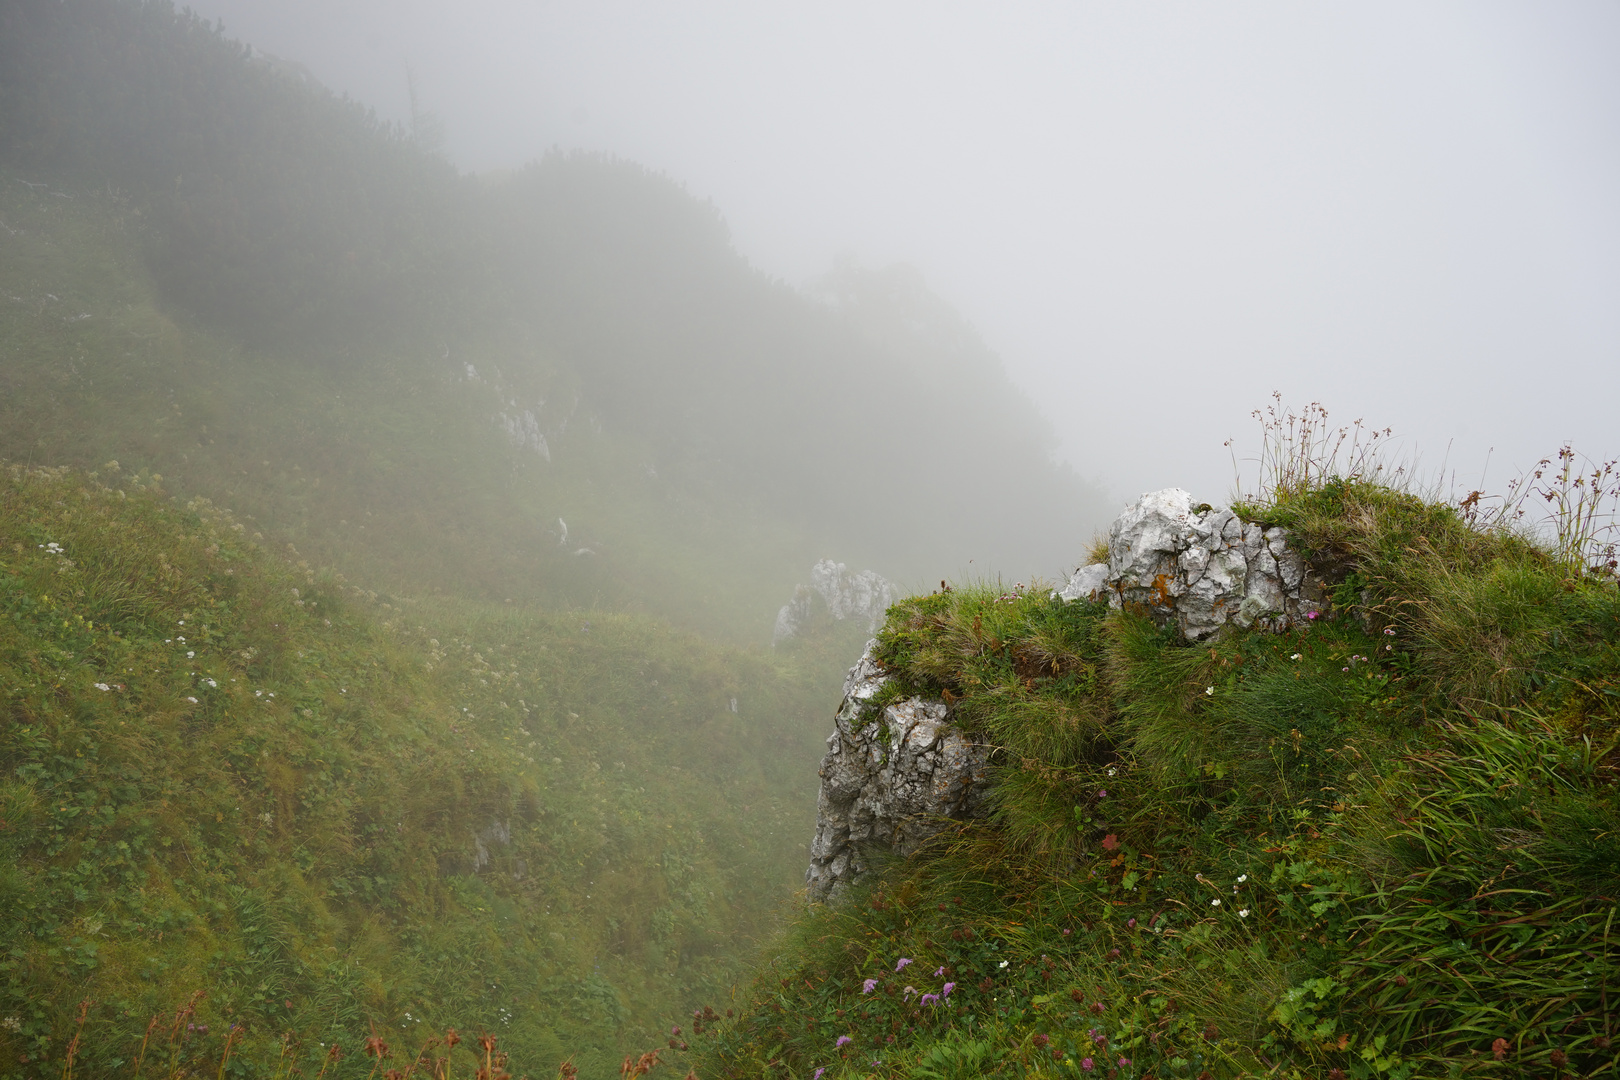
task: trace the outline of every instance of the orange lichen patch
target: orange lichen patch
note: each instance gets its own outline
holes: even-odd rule
[[[1173,599],[1170,594],[1169,589],[1172,578],[1170,574],[1159,574],[1154,579],[1150,591],[1150,603],[1154,606],[1164,608],[1173,607]]]

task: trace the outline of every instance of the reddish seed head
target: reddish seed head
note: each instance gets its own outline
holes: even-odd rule
[[[1395,985],[1399,987],[1404,987],[1408,985],[1408,979],[1403,975],[1397,975],[1394,980]]]
[[[1550,1059],[1551,1064],[1556,1068],[1562,1069],[1567,1065],[1568,1061],[1567,1054],[1561,1049],[1554,1049],[1551,1054]]]
[[[444,1039],[445,1046],[452,1048],[457,1045],[462,1041],[460,1035],[454,1027],[447,1029]]]
[[[1091,1009],[1092,1013],[1099,1016],[1103,1014],[1105,1010],[1103,1003],[1099,1001],[1092,1002]]]
[[[1495,1039],[1492,1045],[1492,1052],[1494,1059],[1500,1061],[1505,1059],[1507,1055],[1509,1047],[1508,1041],[1504,1038],[1499,1037]]]
[[[1328,1072],[1328,1080],[1347,1080],[1346,1074],[1342,1069],[1335,1067]]]

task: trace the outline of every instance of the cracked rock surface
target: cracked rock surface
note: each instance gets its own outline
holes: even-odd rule
[[[1063,599],[1105,599],[1116,608],[1129,604],[1145,607],[1162,621],[1174,620],[1188,640],[1205,639],[1230,622],[1241,627],[1287,628],[1325,607],[1326,594],[1302,557],[1288,545],[1285,530],[1242,521],[1229,509],[1193,504],[1191,494],[1177,487],[1145,494],[1116,519],[1109,530],[1108,561],[1079,568],[1059,594]]]
[[[817,825],[805,884],[811,901],[836,901],[849,886],[870,868],[870,856],[879,851],[905,857],[952,820],[982,815],[990,748],[953,728],[945,703],[916,697],[876,710],[869,704],[886,680],[873,659],[874,639],[845,679],[843,698],[821,767]]]

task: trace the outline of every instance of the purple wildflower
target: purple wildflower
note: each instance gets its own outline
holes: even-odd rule
[[[937,969],[935,973],[935,977],[942,977],[945,969],[942,965],[941,967]]]
[[[1131,1060],[1121,1056],[1118,1061],[1119,1068],[1128,1068],[1131,1064]]]
[[[941,996],[943,998],[947,998],[957,985],[953,982],[948,982],[944,984]]]
[[[905,967],[913,963],[913,959],[901,957],[898,961],[895,970],[897,972],[901,971]]]
[[[924,1005],[937,1004],[940,999],[940,994],[929,993],[923,994],[919,1000],[919,1004]]]
[[[835,1049],[840,1049],[853,1041],[852,1038],[846,1035],[840,1035],[835,1043]]]
[[[864,980],[862,994],[869,994],[873,992],[878,984],[878,979],[873,978]]]
[[[825,1067],[818,1067],[815,1071],[812,1080],[820,1080],[821,1076],[825,1073],[826,1069]]]
[[[1087,1057],[1080,1062],[1081,1069],[1085,1071],[1091,1071],[1094,1067],[1093,1058]]]

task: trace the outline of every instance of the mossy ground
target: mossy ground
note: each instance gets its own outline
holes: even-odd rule
[[[1605,1076],[1620,1068],[1612,999],[1620,969],[1620,804],[1615,737],[1620,708],[1620,590],[1609,574],[1571,575],[1558,559],[1521,535],[1473,530],[1451,509],[1371,484],[1331,482],[1266,509],[1332,579],[1335,614],[1294,633],[1233,632],[1191,645],[1139,613],[1052,598],[1044,589],[961,588],[897,604],[878,640],[895,693],[923,692],[952,701],[957,721],[997,745],[996,808],[988,820],[955,826],[843,907],[810,909],[774,949],[735,1017],[706,1026],[700,1067],[722,1076],[1088,1076],[1140,1077]]]

